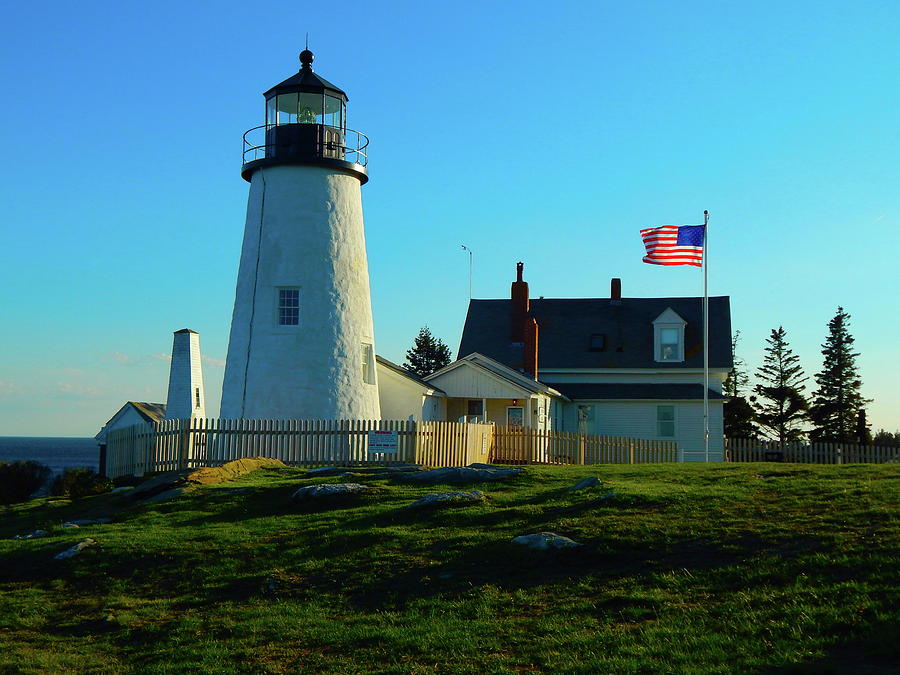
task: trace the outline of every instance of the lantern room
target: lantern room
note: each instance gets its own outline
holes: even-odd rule
[[[342,129],[346,129],[346,107],[347,97],[344,92],[314,73],[311,66],[314,59],[313,53],[307,49],[300,53],[301,69],[298,74],[277,85],[265,93],[266,103],[266,127],[288,124],[317,124]]]
[[[366,151],[368,140],[365,135],[347,128],[347,96],[344,91],[315,73],[312,67],[314,54],[305,48],[300,55],[301,68],[299,72],[265,92],[265,124],[250,130],[245,134],[242,176],[249,181],[253,171],[261,166],[280,164],[309,164],[341,169],[358,176],[364,184],[368,179],[365,167],[367,163]]]

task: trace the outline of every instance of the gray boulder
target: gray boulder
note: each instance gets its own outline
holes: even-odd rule
[[[468,492],[446,492],[442,493],[428,494],[407,506],[407,508],[449,506],[480,502],[485,500],[485,494],[478,490],[473,490]]]
[[[518,536],[512,539],[513,543],[537,550],[563,549],[583,546],[581,544],[569,538],[550,532],[542,532],[538,533]]]
[[[380,466],[342,467],[331,466],[319,467],[308,470],[304,476],[309,477],[350,476],[355,475],[370,475],[374,477],[392,476],[398,474],[414,473],[422,471],[421,465],[407,464],[397,464],[399,465]]]
[[[336,497],[360,494],[370,489],[368,486],[356,483],[345,483],[343,484],[319,484],[302,487],[295,492],[291,497],[296,501],[304,501],[326,497]]]
[[[55,555],[54,558],[58,560],[71,558],[79,554],[85,549],[96,545],[97,544],[96,540],[89,538],[83,539],[73,546]]]
[[[596,477],[587,477],[576,484],[569,489],[572,491],[576,491],[592,487],[596,487],[602,484],[600,480]]]
[[[474,464],[467,467],[445,467],[408,475],[406,478],[411,481],[429,484],[447,483],[452,484],[463,484],[494,481],[500,481],[524,473],[524,469],[517,467],[503,467],[481,464]]]
[[[38,529],[26,535],[16,535],[11,538],[14,540],[25,540],[37,538],[41,538],[47,536],[48,532],[46,530]]]

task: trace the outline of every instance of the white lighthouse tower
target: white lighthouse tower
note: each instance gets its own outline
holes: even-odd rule
[[[266,92],[266,124],[246,132],[242,176],[251,183],[222,394],[221,416],[227,418],[298,419],[376,419],[380,417],[375,361],[374,336],[360,188],[368,179],[365,135],[347,128],[345,92],[312,72],[313,53],[305,49],[300,55],[301,71]]]

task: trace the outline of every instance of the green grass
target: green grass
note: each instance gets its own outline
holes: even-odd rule
[[[299,508],[289,501],[297,486],[340,479],[305,479],[301,469],[269,469],[162,504],[134,507],[123,495],[104,495],[79,501],[38,500],[0,512],[0,673],[76,672],[314,672],[318,673],[711,672],[894,673],[900,657],[900,523],[900,466],[743,465],[607,466],[534,468],[506,483],[477,485],[490,496],[487,504],[416,512],[401,508],[421,495],[443,489],[361,478],[375,493],[349,504]],[[552,530],[586,544],[580,549],[544,553],[527,551],[510,543],[512,536]],[[58,525],[70,518],[113,515],[115,523],[65,531]],[[52,556],[88,535],[100,544],[65,562]],[[566,489],[587,474],[602,478],[604,486],[576,493]],[[10,541],[38,526],[51,531],[43,540]],[[610,490],[619,496],[599,502],[595,499]]]

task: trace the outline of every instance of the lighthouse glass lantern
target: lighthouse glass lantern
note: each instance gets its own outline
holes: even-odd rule
[[[347,160],[364,167],[364,148],[367,141],[354,132],[348,135],[346,105],[348,99],[345,92],[315,73],[312,68],[313,54],[307,49],[300,54],[301,68],[298,73],[265,92],[266,108],[264,143],[254,143],[245,136],[245,162],[267,159],[308,161],[318,159]]]

